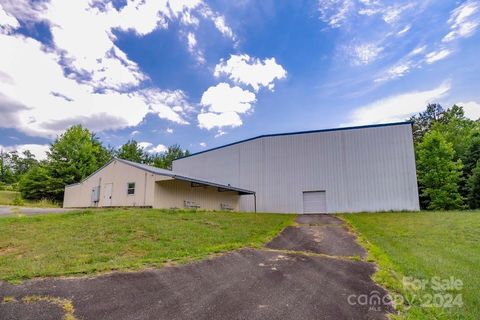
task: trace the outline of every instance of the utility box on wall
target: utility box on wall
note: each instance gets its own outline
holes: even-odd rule
[[[92,188],[91,199],[92,202],[94,203],[98,203],[100,198],[100,186],[96,186]]]

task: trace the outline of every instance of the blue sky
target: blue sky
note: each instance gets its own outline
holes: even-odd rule
[[[0,0],[0,146],[8,150],[29,148],[41,157],[51,141],[70,125],[80,123],[96,132],[104,143],[116,147],[131,139],[137,140],[150,152],[160,152],[175,142],[194,152],[262,134],[401,121],[422,110],[428,102],[438,102],[447,107],[455,103],[463,104],[470,119],[480,118],[480,31],[480,1],[393,1],[359,0],[283,1],[120,0],[111,1],[17,0]]]

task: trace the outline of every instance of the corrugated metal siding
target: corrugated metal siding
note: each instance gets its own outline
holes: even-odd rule
[[[219,192],[215,187],[194,187],[192,188],[189,182],[174,180],[157,182],[155,186],[155,195],[154,208],[184,208],[184,201],[194,202],[200,206],[200,209],[213,210],[222,210],[221,204],[227,204],[237,212],[239,208],[239,196],[237,192],[228,191],[224,192]]]
[[[257,192],[257,210],[265,212],[290,212],[303,213],[303,191],[314,190],[327,190],[328,212],[347,212],[397,210],[419,210],[412,132],[409,124],[390,126],[267,137],[248,141],[177,160],[173,164],[173,171],[196,176],[221,183],[234,185]],[[253,211],[252,198],[243,196],[240,202],[240,210]]]
[[[307,191],[303,193],[303,213],[309,214],[322,213],[327,213],[326,195],[326,191]]]

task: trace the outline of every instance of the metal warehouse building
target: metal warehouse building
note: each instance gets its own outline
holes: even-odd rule
[[[173,162],[173,171],[197,177],[224,185],[255,191],[257,210],[261,212],[302,213],[325,213],[400,210],[419,210],[415,161],[411,122],[387,124],[281,134],[265,135],[227,145],[191,155]],[[240,196],[239,207],[240,211],[254,211],[254,202],[251,195]]]

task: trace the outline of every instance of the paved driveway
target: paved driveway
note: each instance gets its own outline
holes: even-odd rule
[[[69,211],[71,211],[71,209],[56,208],[40,208],[24,207],[8,206],[0,205],[0,216],[5,216],[17,214],[33,215],[37,214],[56,213],[61,213]]]
[[[370,279],[376,266],[359,260],[365,253],[339,219],[328,216],[311,216],[298,218],[298,226],[288,228],[261,250],[245,249],[187,265],[139,272],[118,272],[95,277],[73,278],[55,278],[27,281],[20,285],[0,283],[0,302],[4,296],[6,301],[0,304],[0,319],[60,319],[67,314],[79,319],[287,319],[386,319],[386,313],[393,311],[389,304],[376,304],[371,296],[383,296],[386,292]]]

